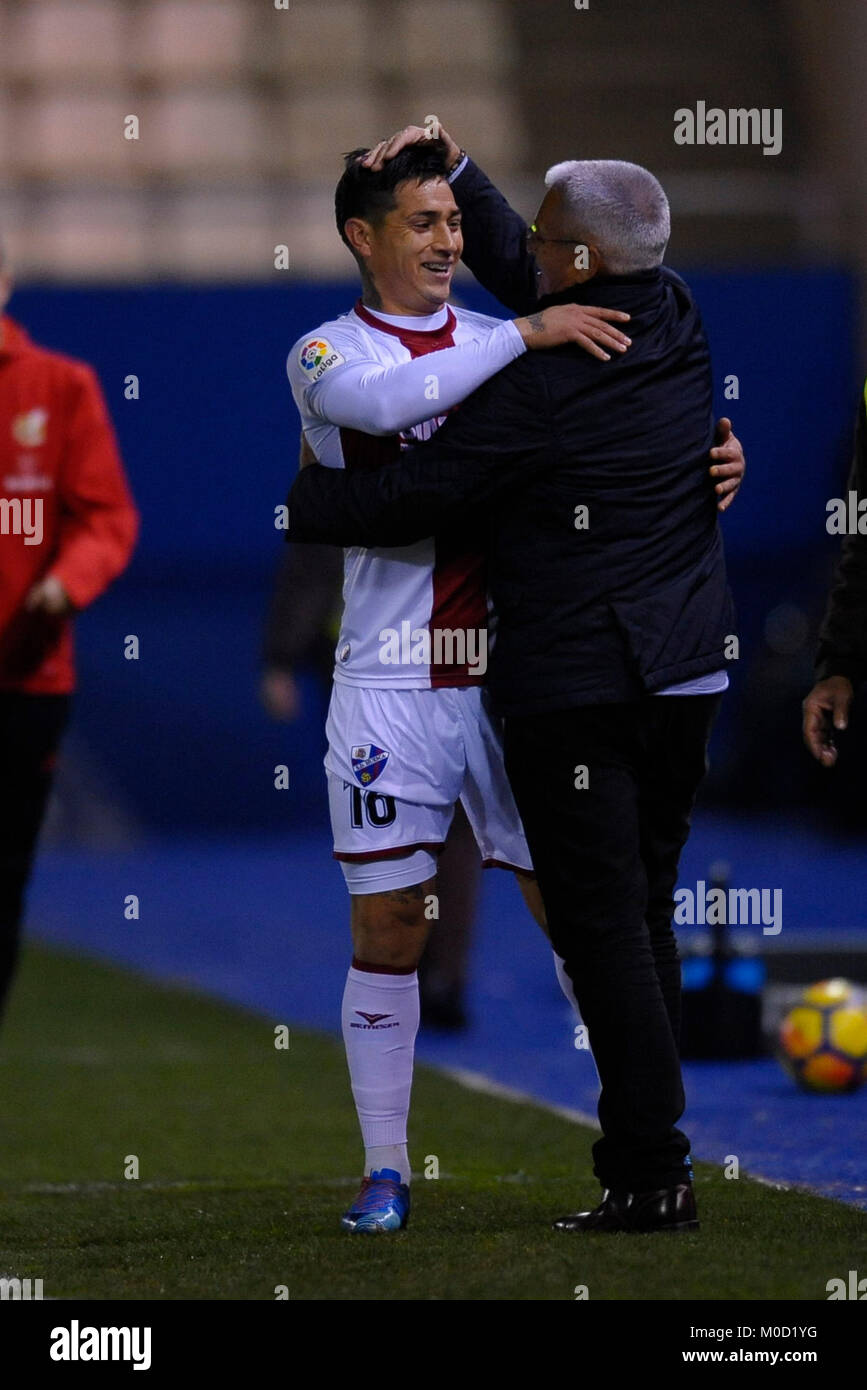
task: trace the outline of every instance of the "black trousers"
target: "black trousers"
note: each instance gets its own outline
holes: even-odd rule
[[[522,817],[547,914],[553,944],[573,982],[601,1082],[598,1114],[603,1133],[593,1149],[594,1171],[604,1187],[649,1190],[683,1181],[690,1142],[677,1126],[685,1104],[678,1049],[681,1008],[680,962],[672,922],[679,856],[687,838],[696,791],[706,771],[708,738],[722,698],[718,695],[649,696],[632,703],[586,706],[543,715],[508,717],[505,722],[506,767]],[[582,767],[587,769],[587,788],[579,789]]]
[[[17,962],[26,886],[30,875],[38,836],[52,783],[57,750],[69,716],[70,700],[69,695],[41,695],[0,691],[0,1015],[4,1007]]]

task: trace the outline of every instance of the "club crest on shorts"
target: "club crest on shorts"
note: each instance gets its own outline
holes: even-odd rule
[[[371,743],[363,745],[352,746],[350,755],[352,768],[358,782],[365,787],[376,781],[384,770],[390,755],[388,751],[384,750]]]

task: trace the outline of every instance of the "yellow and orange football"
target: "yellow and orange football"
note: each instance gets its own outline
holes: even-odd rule
[[[861,990],[846,980],[833,979],[819,982],[805,990],[798,1004],[789,1011],[782,1023],[779,1036],[778,1057],[785,1069],[804,1089],[825,1093],[854,1092],[867,1078],[867,1003]]]

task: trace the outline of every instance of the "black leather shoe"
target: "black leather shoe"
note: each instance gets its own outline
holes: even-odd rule
[[[681,1183],[671,1187],[636,1193],[624,1191],[605,1190],[601,1204],[592,1210],[563,1216],[553,1223],[554,1229],[562,1231],[589,1231],[647,1233],[658,1231],[688,1231],[700,1229],[692,1184]]]

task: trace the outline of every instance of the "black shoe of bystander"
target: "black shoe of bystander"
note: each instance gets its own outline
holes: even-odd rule
[[[684,1182],[673,1186],[652,1191],[636,1192],[605,1190],[601,1204],[592,1210],[563,1216],[553,1223],[554,1229],[567,1232],[586,1231],[645,1233],[660,1231],[692,1231],[700,1229],[692,1184]]]

